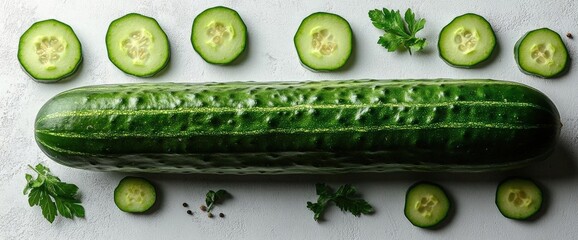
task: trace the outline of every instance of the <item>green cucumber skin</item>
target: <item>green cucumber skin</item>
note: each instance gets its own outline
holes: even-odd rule
[[[555,78],[562,75],[568,71],[571,64],[567,62],[565,67],[558,72],[548,76],[549,75],[544,75],[526,70],[522,68],[519,62],[519,48],[524,39],[531,33],[536,31],[540,31],[545,29],[556,33],[561,42],[564,42],[560,36],[559,34],[552,30],[547,28],[539,28],[541,29],[536,29],[528,32],[521,37],[516,43],[514,47],[514,57],[518,67],[521,72],[528,75],[537,77],[545,79]],[[568,60],[570,60],[570,58],[568,50],[565,44],[562,44],[562,45],[567,53]]]
[[[554,149],[561,126],[557,109],[547,97],[536,90],[518,83],[490,80],[462,80],[436,79],[432,80],[358,80],[266,83],[244,82],[198,84],[176,83],[160,83],[92,86],[75,89],[59,94],[47,102],[38,113],[35,125],[35,135],[39,146],[51,159],[68,166],[101,171],[242,174],[280,174],[415,171],[464,171],[471,172],[501,170],[524,166],[528,163],[545,159]]]

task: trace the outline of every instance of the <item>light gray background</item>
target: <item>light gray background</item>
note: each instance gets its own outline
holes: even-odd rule
[[[545,80],[521,74],[514,61],[512,50],[516,40],[527,31],[547,26],[562,34],[571,56],[577,56],[577,41],[564,37],[567,31],[578,37],[578,6],[574,0],[547,1],[539,0],[517,1],[437,1],[304,0],[214,1],[102,0],[98,1],[60,0],[0,1],[0,154],[0,239],[292,239],[572,239],[578,237],[577,146],[578,121],[577,112],[578,67],[574,60],[569,74],[555,80]],[[147,215],[133,215],[120,212],[113,203],[113,189],[125,174],[92,172],[64,167],[53,162],[43,155],[34,142],[33,127],[35,115],[43,103],[59,92],[76,87],[104,83],[233,81],[238,80],[268,81],[374,78],[491,78],[517,81],[539,89],[551,97],[560,110],[563,126],[560,145],[554,155],[547,161],[519,171],[493,174],[434,174],[412,173],[364,174],[332,176],[248,177],[172,175],[144,175],[158,185],[160,195],[159,210]],[[155,78],[140,79],[127,76],[113,66],[106,56],[104,38],[109,22],[131,11],[155,17],[167,33],[171,43],[172,59],[167,71]],[[69,81],[49,85],[34,82],[21,70],[16,57],[19,36],[35,21],[55,18],[72,25],[83,45],[84,62],[77,76]],[[300,66],[292,41],[293,36],[302,18],[317,10],[339,14],[349,21],[354,31],[356,44],[350,66],[346,70],[332,73],[313,73]],[[191,24],[195,16],[207,7],[223,5],[237,9],[248,27],[249,43],[245,59],[235,66],[216,66],[205,63],[193,50],[189,41]],[[437,55],[437,36],[441,28],[454,17],[469,12],[474,12],[486,17],[493,26],[498,39],[499,51],[496,58],[485,67],[471,70],[453,68],[445,64]],[[73,221],[59,218],[52,224],[44,220],[38,207],[30,208],[22,192],[25,182],[26,164],[45,163],[65,181],[76,183],[81,190],[87,218]],[[374,28],[367,17],[368,10],[383,7],[406,10],[410,6],[418,16],[427,19],[426,28],[418,34],[430,40],[426,51],[412,55],[405,53],[389,53],[375,43],[381,31]],[[413,227],[405,218],[402,213],[405,190],[414,182],[421,179],[433,180],[445,186],[455,201],[455,213],[444,228],[434,231]],[[548,194],[545,213],[535,222],[522,223],[503,218],[494,205],[494,192],[498,182],[504,177],[514,174],[531,176],[543,184]],[[376,209],[375,215],[357,218],[331,207],[326,214],[327,221],[319,224],[312,220],[313,214],[306,207],[306,202],[316,199],[314,188],[315,182],[328,182],[334,186],[352,182]],[[225,219],[208,219],[197,210],[207,190],[221,188],[230,191],[235,197],[215,210],[228,214]],[[196,213],[192,217],[186,214],[181,202],[188,202]]]

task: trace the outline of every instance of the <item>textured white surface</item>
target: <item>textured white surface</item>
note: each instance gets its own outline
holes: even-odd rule
[[[435,239],[578,239],[578,203],[577,151],[578,118],[577,111],[578,67],[575,60],[568,74],[558,79],[544,80],[524,75],[517,69],[512,52],[515,41],[527,31],[546,26],[564,35],[571,31],[578,38],[578,5],[575,0],[545,1],[536,0],[520,1],[424,1],[318,0],[193,1],[123,0],[80,1],[28,0],[24,1],[0,0],[0,154],[0,239]],[[559,109],[564,126],[559,147],[549,161],[515,172],[488,174],[427,174],[407,173],[328,176],[254,177],[169,175],[145,175],[157,184],[161,196],[159,209],[149,215],[130,215],[117,210],[112,200],[113,189],[125,174],[92,172],[63,167],[45,157],[34,142],[33,129],[35,114],[44,102],[59,92],[79,86],[104,83],[180,81],[193,82],[244,80],[264,81],[375,78],[434,78],[438,77],[507,79],[534,86],[550,96]],[[172,59],[167,71],[152,79],[138,79],[125,75],[111,64],[106,56],[104,38],[109,22],[129,12],[136,12],[156,18],[169,36],[172,50]],[[84,62],[77,76],[69,81],[50,85],[33,82],[20,68],[16,56],[19,37],[34,21],[55,18],[72,25],[83,45]],[[313,73],[300,66],[291,40],[302,18],[315,11],[326,11],[339,14],[349,21],[354,31],[356,43],[351,66],[342,71],[331,73]],[[190,27],[195,16],[203,10],[214,5],[224,5],[238,10],[248,28],[250,41],[246,58],[235,66],[216,66],[205,63],[193,50],[189,41]],[[437,34],[452,18],[467,12],[474,12],[486,17],[495,29],[500,50],[496,58],[483,68],[467,70],[448,67],[437,55]],[[43,162],[65,181],[76,183],[81,189],[87,218],[72,221],[58,218],[52,225],[44,220],[39,208],[30,208],[22,192],[25,182],[26,164]],[[428,39],[430,44],[426,51],[412,55],[405,53],[389,53],[375,43],[381,32],[372,26],[367,16],[367,10],[382,7],[401,9],[411,7],[418,16],[427,19],[426,27],[420,34]],[[433,180],[445,186],[455,201],[455,213],[446,226],[434,231],[415,228],[403,216],[403,203],[405,191],[410,184],[421,179]],[[512,221],[501,216],[494,205],[494,192],[500,178],[514,174],[532,176],[544,185],[548,196],[544,213],[537,221],[525,223]],[[376,209],[375,215],[356,218],[333,207],[326,214],[327,222],[315,223],[305,203],[316,198],[314,188],[316,181],[334,184],[353,183]],[[197,210],[207,189],[225,188],[235,196],[215,211],[227,213],[226,218],[209,219]],[[577,41],[563,37],[571,56],[577,56]],[[181,205],[187,201],[196,213],[190,217]]]

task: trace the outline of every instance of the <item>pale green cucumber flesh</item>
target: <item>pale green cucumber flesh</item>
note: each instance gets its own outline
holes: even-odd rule
[[[55,82],[66,78],[74,74],[82,62],[82,53],[81,44],[78,38],[70,26],[57,20],[51,19],[34,23],[20,38],[18,49],[18,59],[22,67],[27,74],[34,79],[40,82],[46,83]]]
[[[172,83],[154,84],[105,85],[79,88],[59,94],[43,106],[36,119],[36,139],[41,149],[53,159],[65,165],[87,169],[138,172],[222,173],[235,174],[337,173],[352,172],[421,171],[484,171],[508,169],[546,158],[552,152],[560,130],[559,114],[549,99],[538,91],[518,83],[475,79],[471,80],[404,80],[400,81],[366,80],[270,83],[253,83],[245,82],[198,84]]]
[[[106,34],[106,44],[109,60],[120,70],[130,75],[141,77],[151,77],[163,70],[168,65],[170,58],[170,46],[167,36],[155,19],[135,13],[130,13],[111,22]]]
[[[311,70],[316,71],[329,71],[336,70],[344,66],[347,62],[351,54],[353,46],[353,34],[350,25],[345,19],[338,15],[324,12],[318,12],[310,15],[302,21],[294,37],[294,44],[302,65]]]
[[[143,178],[135,177],[126,177],[121,180],[117,186],[114,191],[114,201],[117,207],[121,210],[125,212],[136,213],[140,213],[145,212],[151,208],[156,201],[156,191],[154,186],[147,180]]]
[[[501,214],[508,218],[518,220],[526,220],[536,215],[541,209],[543,201],[542,191],[533,180],[524,178],[509,178],[500,183],[497,189],[495,202]]]
[[[455,18],[441,30],[438,42],[438,48],[440,57],[448,64],[455,67],[468,68],[474,67],[487,60],[491,57],[496,47],[496,38],[492,27],[486,19],[476,14],[468,13]]]
[[[442,187],[436,184],[427,182],[418,182],[413,185],[407,190],[404,209],[404,213],[407,219],[415,226],[423,228],[430,228],[438,226],[446,219],[452,205],[450,200]]]
[[[564,43],[559,34],[547,28],[542,28],[528,32],[517,41],[514,50],[514,56],[519,68],[523,73],[544,78],[551,78],[559,76],[567,70],[569,66],[569,59],[568,52]]]
[[[244,22],[236,11],[225,7],[219,6],[207,9],[201,13],[194,19],[192,27],[191,40],[194,49],[206,62],[214,64],[229,64],[238,58],[245,50],[247,42],[247,33],[246,26]]]

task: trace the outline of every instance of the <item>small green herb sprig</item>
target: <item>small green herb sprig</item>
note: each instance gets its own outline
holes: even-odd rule
[[[209,213],[211,212],[215,205],[216,204],[220,203],[225,199],[231,195],[226,191],[222,189],[219,189],[221,190],[215,191],[211,190],[207,192],[205,200],[206,207],[206,211]]]
[[[85,217],[85,211],[77,195],[78,189],[76,185],[63,182],[51,173],[50,169],[40,164],[39,164],[34,167],[27,165],[38,174],[36,178],[29,174],[25,175],[27,184],[23,192],[25,196],[28,195],[28,201],[30,206],[41,206],[43,216],[51,223],[52,223],[58,214],[66,218],[81,217]]]
[[[426,38],[417,38],[416,33],[425,27],[426,19],[416,19],[414,13],[409,9],[406,10],[404,18],[402,18],[399,10],[395,11],[384,8],[380,10],[377,9],[369,11],[369,17],[376,28],[384,30],[385,34],[379,37],[378,43],[384,47],[390,52],[395,51],[400,48],[404,48],[408,50],[411,56],[412,51],[420,51],[427,45]]]
[[[375,211],[373,208],[365,199],[358,198],[357,189],[349,184],[344,185],[338,188],[338,190],[334,192],[329,186],[323,183],[318,183],[316,186],[316,191],[318,198],[316,203],[307,202],[307,208],[314,212],[314,220],[318,222],[330,202],[334,202],[343,212],[351,212],[354,216],[358,217],[362,214],[369,214]]]

